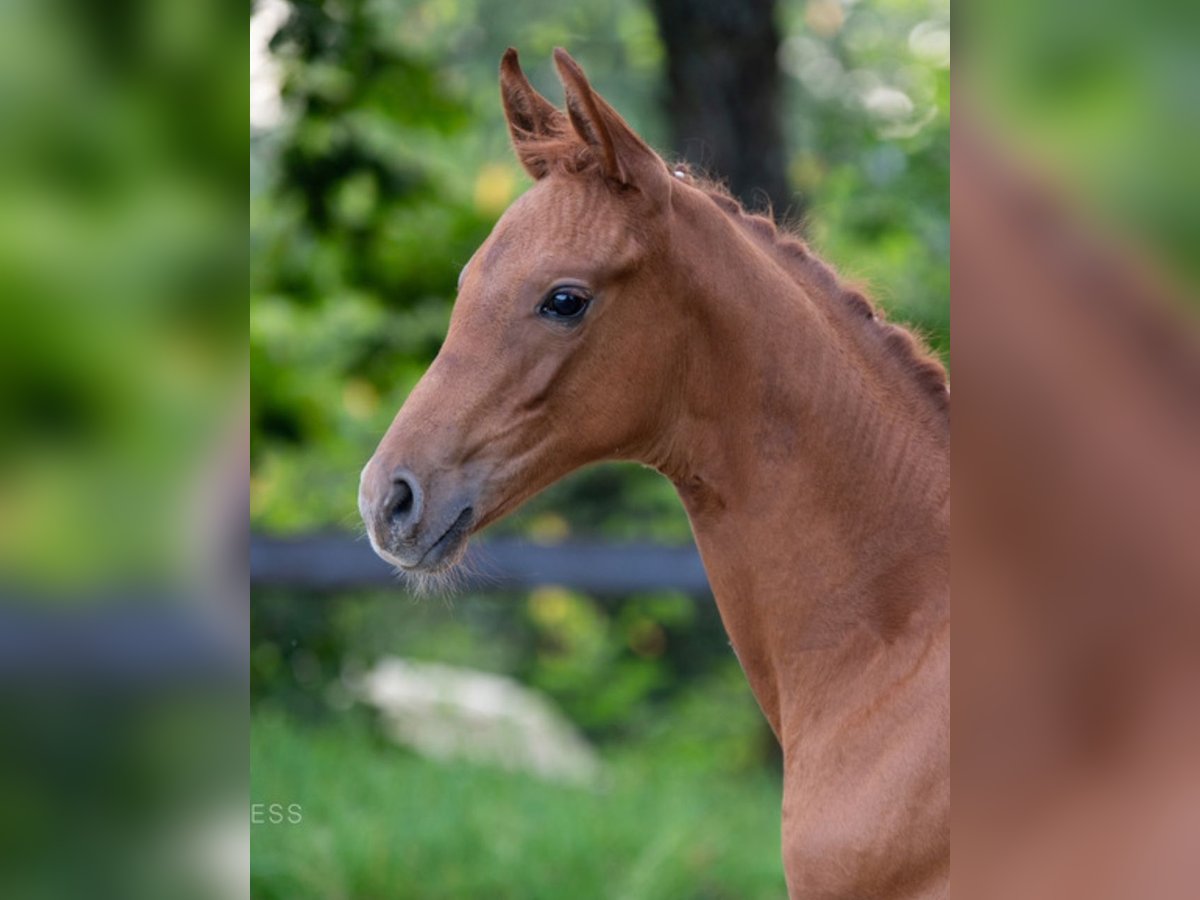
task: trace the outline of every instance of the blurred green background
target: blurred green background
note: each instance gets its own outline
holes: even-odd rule
[[[248,729],[245,716],[246,302],[246,7],[156,0],[104,4],[41,0],[0,3],[0,798],[0,897],[228,896],[238,881],[237,842],[246,836]]]
[[[608,100],[668,158],[688,149],[702,165],[713,162],[702,141],[674,147],[668,51],[658,24],[688,15],[750,36],[774,29],[779,102],[778,156],[787,194],[770,198],[802,219],[808,240],[847,277],[863,281],[894,318],[914,324],[945,354],[949,327],[949,8],[926,0],[733,4],[620,1],[596,3],[344,0],[338,3],[259,3],[252,31],[251,233],[252,527],[273,535],[335,530],[361,534],[356,505],[358,471],[441,343],[461,267],[528,180],[511,154],[498,98],[496,67],[506,46],[517,46],[532,82],[553,101],[562,97],[549,57],[554,46],[566,46]],[[252,890],[257,897],[781,897],[778,764],[775,743],[748,689],[710,601],[668,592],[601,599],[551,584],[534,590],[415,602],[397,590],[328,595],[262,588],[252,594],[253,800],[304,805],[304,823],[254,826]],[[372,714],[349,698],[348,678],[388,655],[466,666],[513,677],[547,695],[598,749],[607,774],[601,786],[560,787],[477,765],[428,761],[387,741]],[[668,481],[638,466],[602,465],[576,474],[490,530],[546,544],[570,538],[689,542],[689,525]],[[692,53],[753,54],[762,48],[697,46]],[[742,192],[752,206],[762,202],[751,181]]]

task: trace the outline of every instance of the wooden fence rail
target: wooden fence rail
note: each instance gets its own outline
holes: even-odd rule
[[[118,593],[78,603],[50,602],[0,584],[0,687],[47,685],[106,687],[154,691],[176,681],[239,682],[246,676],[246,641],[238,635],[239,602],[231,598],[227,607],[166,594]],[[500,539],[475,544],[470,551],[462,589],[487,591],[561,585],[604,598],[663,589],[679,590],[701,601],[712,597],[695,547],[672,547],[648,544],[566,543],[550,546]],[[403,580],[362,541],[339,535],[314,535],[292,538],[253,535],[250,541],[250,587],[280,587],[327,595],[354,588],[385,587],[403,591]]]

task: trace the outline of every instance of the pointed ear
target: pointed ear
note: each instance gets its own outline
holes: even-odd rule
[[[568,127],[565,115],[534,89],[520,68],[517,51],[510,47],[503,56],[500,67],[500,82],[501,96],[514,148],[522,164],[535,180],[545,176],[549,169],[549,162],[544,153],[534,152],[533,148],[547,138],[560,138],[567,134]]]
[[[636,188],[648,196],[660,198],[670,191],[670,174],[666,164],[601,96],[593,90],[580,66],[561,47],[554,50],[554,59],[565,90],[567,113],[571,125],[580,138],[593,149],[599,158],[604,176],[619,184]]]

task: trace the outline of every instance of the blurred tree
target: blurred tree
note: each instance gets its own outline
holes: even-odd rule
[[[668,90],[663,99],[675,147],[691,164],[727,179],[732,192],[751,208],[763,208],[765,199],[778,214],[796,216],[802,213],[802,201],[788,184],[781,112],[782,78],[778,63],[780,41],[775,0],[653,0],[652,5],[667,56]]]

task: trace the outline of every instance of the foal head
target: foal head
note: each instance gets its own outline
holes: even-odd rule
[[[578,65],[561,49],[554,57],[566,94],[566,111],[561,111],[534,90],[519,68],[516,51],[508,50],[501,65],[501,93],[514,148],[536,184],[508,209],[461,273],[458,294],[444,346],[395,419],[362,473],[359,506],[375,550],[407,571],[436,572],[450,567],[460,556],[469,535],[515,508],[531,495],[584,464],[606,458],[644,458],[661,430],[681,349],[681,310],[672,310],[662,265],[673,178],[667,166],[590,86]]]

